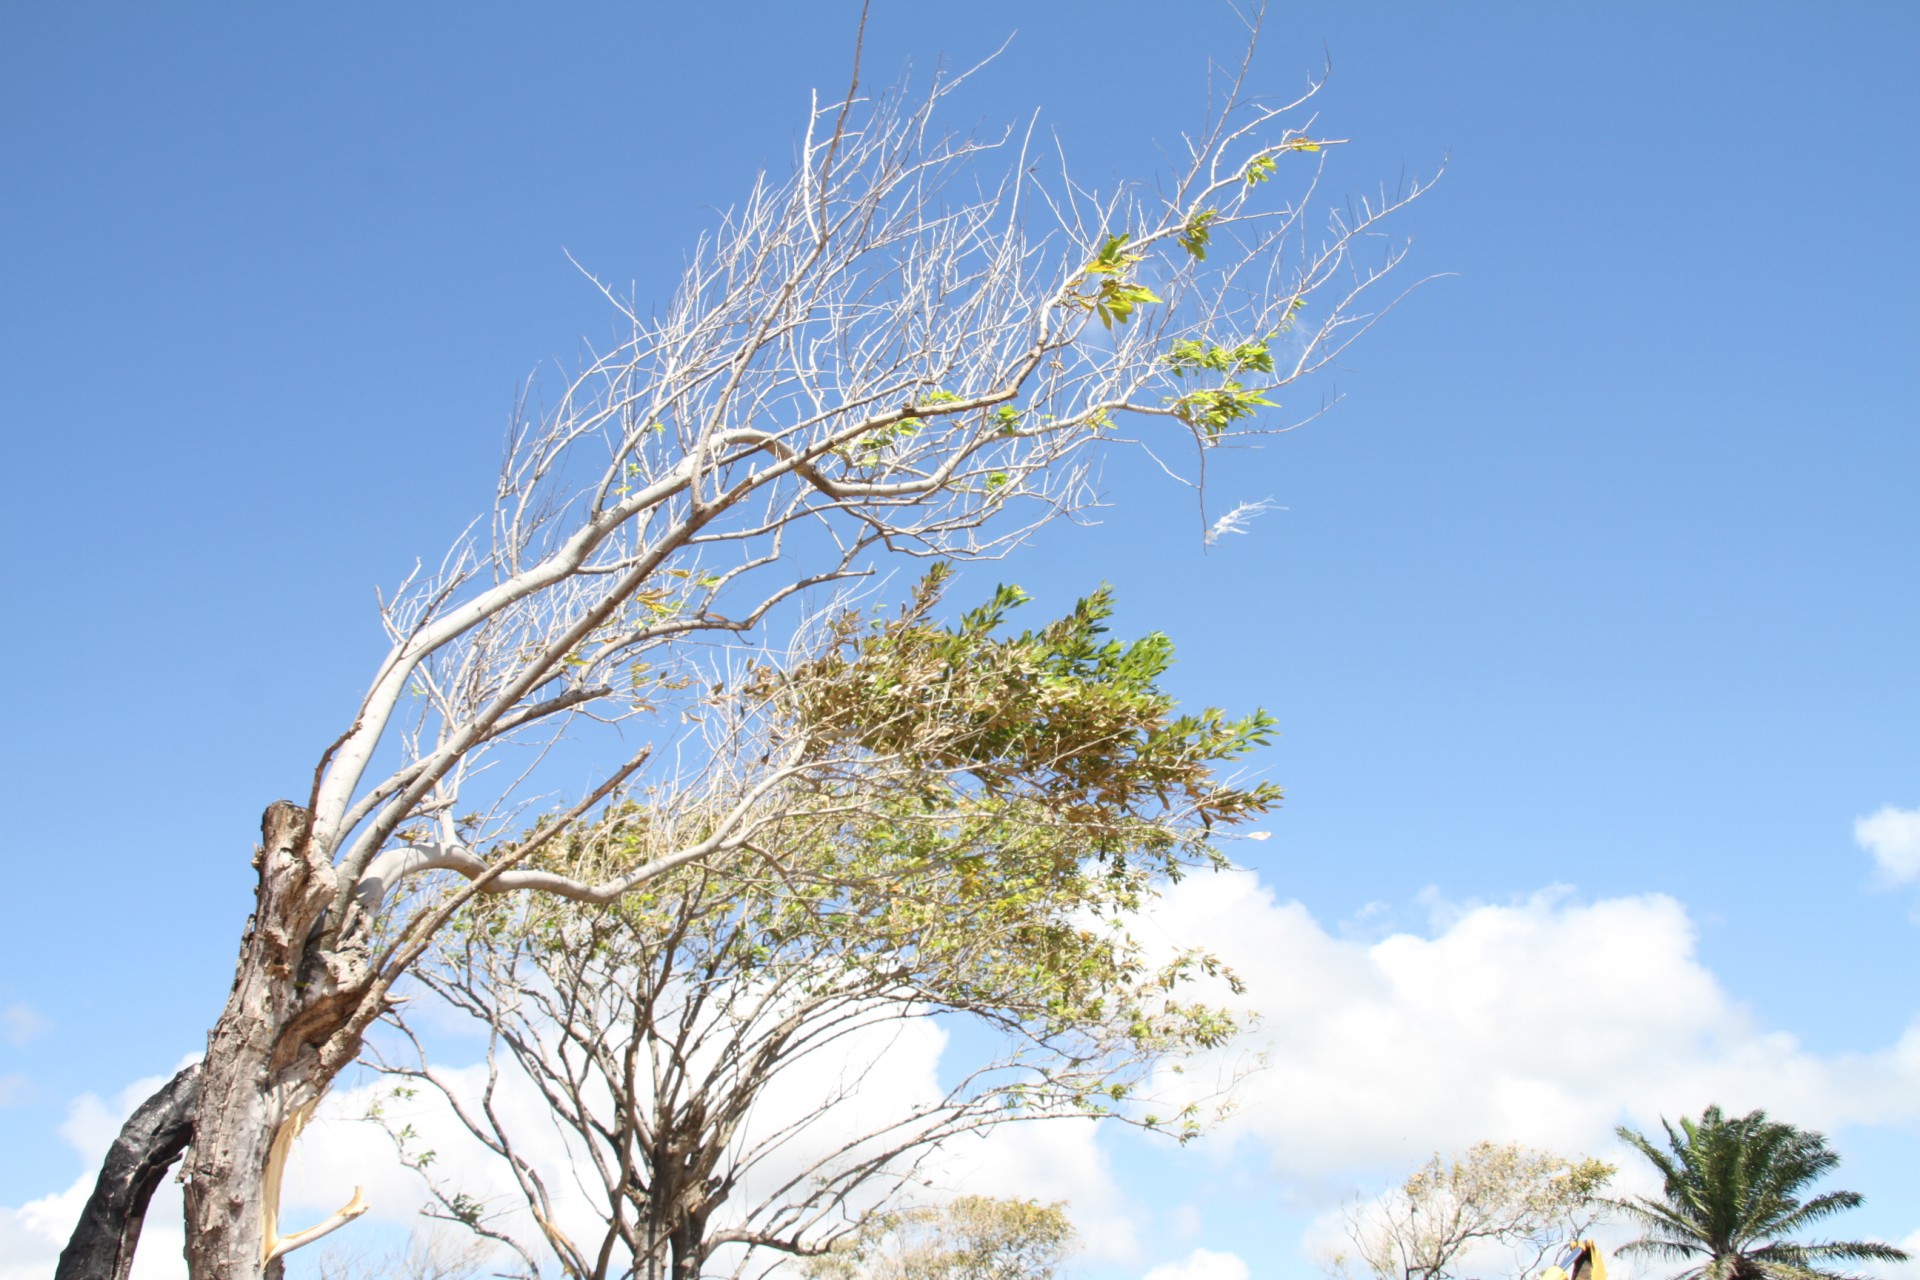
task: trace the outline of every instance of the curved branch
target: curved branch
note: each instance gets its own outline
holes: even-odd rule
[[[410,875],[432,870],[451,870],[476,883],[473,891],[488,894],[527,890],[541,891],[596,906],[613,903],[645,882],[701,858],[740,847],[748,839],[740,830],[759,801],[797,770],[781,769],[757,785],[722,819],[712,835],[698,843],[651,860],[620,877],[599,883],[589,883],[555,873],[525,870],[500,870],[458,843],[431,841],[386,850],[373,860],[354,888],[355,897],[371,915],[379,910],[389,889]]]
[[[150,1097],[128,1119],[106,1155],[94,1189],[57,1264],[53,1280],[127,1280],[151,1196],[169,1167],[180,1157],[191,1139],[200,1091],[201,1065],[197,1062],[181,1070]]]

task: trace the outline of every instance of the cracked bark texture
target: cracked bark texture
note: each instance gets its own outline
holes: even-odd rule
[[[328,856],[309,839],[309,814],[301,806],[279,800],[263,815],[255,911],[243,938],[234,987],[209,1039],[200,1082],[199,1115],[186,1161],[185,1198],[188,1267],[195,1280],[250,1280],[264,1274],[276,1232],[278,1173],[292,1136],[319,1103],[332,1077],[359,1050],[359,1034],[350,1025],[370,983],[364,955],[356,945],[337,942],[324,921],[339,878]]]

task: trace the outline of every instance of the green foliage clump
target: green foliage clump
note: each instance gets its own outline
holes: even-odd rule
[[[1249,373],[1272,375],[1275,364],[1267,341],[1248,341],[1229,346],[1185,339],[1174,342],[1162,361],[1173,377],[1180,379],[1207,373],[1225,375],[1217,385],[1193,389],[1173,399],[1170,406],[1175,416],[1199,432],[1208,443],[1216,440],[1236,423],[1253,415],[1259,407],[1271,407],[1276,403],[1267,397],[1265,388],[1245,386],[1236,376]]]
[[[1113,599],[1103,587],[1053,623],[1015,632],[1007,621],[1028,597],[1010,585],[948,626],[936,619],[950,574],[938,567],[891,617],[842,613],[812,659],[756,669],[729,695],[759,708],[767,756],[813,762],[775,796],[752,856],[689,866],[646,883],[611,912],[584,912],[565,903],[476,901],[465,917],[466,938],[524,947],[576,967],[596,949],[651,984],[690,974],[703,984],[789,984],[804,1004],[879,998],[981,1018],[1024,1044],[1020,1077],[998,1083],[999,1104],[1015,1111],[1123,1115],[1185,1134],[1197,1131],[1197,1109],[1177,1109],[1169,1119],[1133,1114],[1145,1064],[1165,1054],[1223,1044],[1237,1028],[1227,1011],[1181,997],[1181,988],[1203,974],[1238,983],[1205,951],[1150,956],[1127,924],[1164,884],[1193,867],[1225,865],[1212,836],[1265,812],[1281,799],[1272,783],[1223,781],[1218,771],[1274,737],[1267,713],[1181,712],[1160,683],[1174,658],[1171,642],[1157,632],[1126,643],[1106,635]],[[636,798],[617,806],[596,827],[546,843],[529,867],[577,876],[639,861],[698,832],[699,814],[685,800],[663,809]],[[704,801],[716,814],[740,799],[727,792]]]

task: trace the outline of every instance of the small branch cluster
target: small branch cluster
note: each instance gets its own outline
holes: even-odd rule
[[[1451,1280],[1468,1264],[1502,1263],[1501,1272],[1517,1280],[1534,1274],[1566,1241],[1584,1238],[1607,1211],[1602,1192],[1615,1171],[1612,1165],[1590,1158],[1569,1158],[1520,1146],[1482,1141],[1452,1160],[1435,1156],[1383,1199],[1349,1210],[1345,1226],[1351,1250],[1330,1257],[1327,1270],[1339,1277],[1363,1276],[1373,1280]]]
[[[1378,316],[1364,304],[1404,255],[1393,243],[1370,263],[1358,255],[1420,187],[1337,214],[1316,242],[1304,223],[1330,141],[1288,124],[1306,100],[1275,106],[1233,100],[1188,146],[1186,164],[1165,189],[1097,195],[1047,170],[1030,134],[984,139],[940,133],[934,114],[952,79],[915,101],[897,93],[817,108],[791,177],[761,180],[694,253],[679,291],[658,315],[618,301],[631,333],[572,379],[547,409],[518,416],[488,521],[383,606],[391,646],[351,724],[316,773],[311,840],[341,869],[329,938],[349,938],[395,880],[429,867],[506,875],[490,845],[517,836],[526,811],[519,784],[563,732],[589,722],[668,726],[696,689],[695,645],[752,634],[784,601],[870,572],[879,554],[995,556],[1040,523],[1087,503],[1091,453],[1127,419],[1173,423],[1203,448],[1256,428],[1254,410],[1334,358]],[[438,853],[375,865],[423,817],[439,828]],[[416,953],[403,944],[374,967],[390,977]],[[399,763],[382,776],[371,771],[384,743],[400,747]],[[1272,199],[1291,166],[1305,166],[1291,199]],[[451,816],[475,805],[475,822],[456,834]],[[513,763],[511,773],[476,782],[491,763]],[[516,762],[499,752],[514,743],[532,750]],[[704,854],[734,839],[716,828]]]

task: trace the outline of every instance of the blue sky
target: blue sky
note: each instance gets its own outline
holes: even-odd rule
[[[1275,5],[1257,66],[1282,91],[1332,59],[1323,129],[1353,140],[1330,169],[1332,190],[1357,194],[1447,165],[1445,180],[1405,216],[1418,272],[1453,273],[1418,292],[1320,387],[1347,397],[1329,418],[1214,465],[1217,503],[1271,498],[1281,509],[1206,552],[1190,498],[1127,457],[1108,464],[1104,524],[1051,530],[1002,571],[1049,607],[1111,580],[1125,630],[1166,629],[1179,645],[1183,698],[1273,710],[1285,736],[1260,763],[1289,796],[1254,864],[1263,887],[1358,948],[1400,930],[1436,942],[1479,904],[1565,925],[1584,904],[1671,898],[1730,1015],[1827,1063],[1885,1052],[1915,1020],[1916,887],[1877,873],[1853,822],[1886,806],[1920,809],[1920,258],[1911,232],[1920,8],[1885,5]],[[252,881],[246,862],[263,804],[304,790],[316,753],[338,733],[380,650],[372,593],[442,547],[485,503],[513,393],[530,371],[569,364],[614,318],[565,256],[659,298],[695,237],[762,166],[785,166],[812,90],[844,87],[853,5],[683,6],[6,7],[0,14],[0,360],[6,374],[8,668],[17,673],[4,739],[7,892],[0,899],[0,1149],[0,1207],[66,1188],[83,1163],[59,1129],[82,1094],[105,1098],[195,1052],[224,995]],[[865,52],[873,79],[1007,49],[956,105],[956,123],[999,124],[1040,108],[1083,176],[1142,175],[1201,109],[1205,58],[1238,46],[1224,5],[876,5]],[[1897,1239],[1920,1228],[1916,1109],[1834,1120],[1851,1184],[1871,1199],[1853,1226]],[[1241,1222],[1321,1176],[1252,1136],[1211,1157]],[[1097,1265],[1130,1275],[1202,1247],[1286,1252],[1299,1232],[1280,1240],[1224,1226]],[[1113,1177],[1139,1199],[1154,1159],[1115,1142]]]

